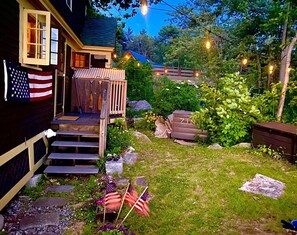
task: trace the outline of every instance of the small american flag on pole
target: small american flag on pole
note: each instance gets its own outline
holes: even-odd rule
[[[138,198],[138,194],[137,193],[134,189],[134,188],[130,183],[126,194],[125,195],[124,201],[127,202],[130,207],[132,207],[134,205]]]
[[[145,216],[149,216],[150,211],[149,209],[148,202],[149,196],[148,189],[147,187],[140,197],[136,203],[134,207],[135,211],[136,211],[140,214],[144,215]]]
[[[19,102],[23,102],[38,101],[47,99],[52,97],[52,72],[48,72],[34,71],[27,72],[23,67],[19,66],[7,61],[3,60],[4,66],[4,81],[5,85],[4,96],[5,101]]]
[[[120,194],[117,192],[116,191],[116,184],[108,181],[106,184],[106,194],[104,198],[104,206],[109,209],[113,210],[117,210],[121,205],[122,202]]]

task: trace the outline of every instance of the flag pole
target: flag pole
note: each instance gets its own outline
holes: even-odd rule
[[[148,188],[148,186],[146,186],[146,187],[142,193],[138,198],[137,200],[131,208],[125,217],[122,221],[118,226],[115,226],[118,228],[122,225],[129,215],[139,201],[140,199]]]
[[[104,202],[104,208],[103,221],[103,225],[105,223],[106,211],[106,207]]]
[[[130,184],[129,182],[124,195],[123,198],[120,209],[119,210],[118,214],[115,221],[115,225],[117,222],[122,209],[126,195],[128,191]]]

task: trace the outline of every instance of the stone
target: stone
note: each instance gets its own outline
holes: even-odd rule
[[[4,219],[3,215],[0,214],[0,231],[3,229],[4,225]]]
[[[252,147],[251,143],[241,143],[237,144],[231,147],[238,147],[247,148],[251,148]]]
[[[51,186],[47,187],[45,191],[48,192],[69,192],[73,191],[75,187],[71,185],[57,185],[55,186]]]
[[[171,131],[170,127],[166,125],[166,123],[164,119],[160,117],[159,116],[155,122],[156,128],[154,135],[155,133],[155,137],[160,138],[169,138]]]
[[[123,162],[130,165],[135,164],[138,158],[138,154],[136,153],[125,153],[123,156]]]
[[[67,198],[57,197],[41,197],[32,203],[33,206],[36,207],[54,207],[54,206],[58,207],[62,207],[66,205],[68,201],[68,199]]]
[[[59,214],[57,213],[40,213],[42,214],[37,214],[30,216],[26,216],[20,220],[20,229],[24,230],[28,229],[33,228],[48,226],[58,226],[59,224]]]
[[[110,161],[106,161],[105,165],[106,169],[106,174],[108,175],[112,175],[117,173],[118,174],[122,174],[123,172],[123,158],[121,157],[120,156],[119,160],[115,161],[114,160]]]
[[[33,176],[26,184],[26,186],[30,188],[35,187],[36,187],[40,180],[42,176],[42,174],[37,174]]]
[[[129,179],[123,178],[117,178],[113,181],[117,184],[115,185],[121,186],[125,186],[129,184]]]
[[[194,142],[182,140],[175,139],[174,142],[175,143],[182,145],[189,146],[196,146],[197,144],[198,143]]]
[[[146,181],[145,176],[138,176],[140,177],[136,177],[135,182],[135,184],[141,186],[145,187],[149,185],[148,184]]]
[[[144,140],[142,141],[147,142],[151,143],[151,141],[146,135],[141,133],[137,131],[135,131],[133,132],[134,136],[135,136],[139,139]]]
[[[223,149],[223,147],[216,143],[217,144],[213,144],[207,147],[209,149],[219,150]]]
[[[126,153],[131,153],[135,151],[135,150],[132,146],[128,146],[128,149],[127,147]]]
[[[138,111],[143,110],[148,110],[152,109],[152,106],[145,100],[139,100],[141,101],[137,101],[134,105],[134,110]]]

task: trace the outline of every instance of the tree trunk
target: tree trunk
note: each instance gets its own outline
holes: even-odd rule
[[[277,120],[280,121],[281,119],[284,105],[286,92],[288,83],[289,81],[289,69],[291,60],[291,56],[293,48],[297,40],[297,30],[296,33],[294,37],[287,48],[287,52],[285,62],[285,71],[283,85],[279,102],[277,117]]]
[[[285,21],[283,26],[282,35],[282,43],[283,49],[281,55],[281,62],[280,66],[279,81],[281,81],[283,84],[284,82],[286,70],[286,57],[288,53],[288,45],[286,45],[287,36],[288,24],[288,15],[287,15]],[[288,13],[290,9],[290,4],[288,4],[287,7],[287,14],[289,14]]]

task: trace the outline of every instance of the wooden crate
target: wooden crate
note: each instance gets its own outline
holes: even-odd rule
[[[192,114],[192,112],[188,111],[181,110],[177,110],[173,112],[173,117],[172,130],[171,137],[174,138],[186,140],[195,140],[198,138],[203,138],[201,139],[207,138],[207,131],[198,129],[197,128],[193,123],[190,117]]]
[[[297,126],[286,124],[274,122],[269,122],[267,123],[258,123],[253,125],[253,137],[252,144],[255,148],[259,145],[265,145],[272,148],[272,149],[276,150],[280,147],[282,147],[285,153],[285,157],[290,163],[294,164],[297,159]]]

